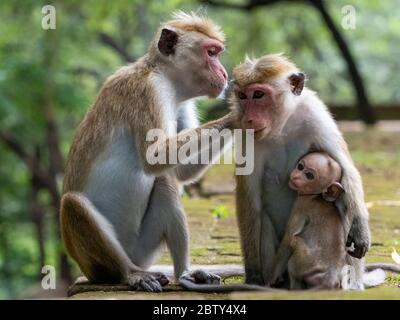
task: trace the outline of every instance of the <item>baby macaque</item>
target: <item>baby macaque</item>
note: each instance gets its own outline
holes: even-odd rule
[[[341,272],[346,263],[346,254],[345,247],[346,236],[340,214],[334,203],[340,196],[345,191],[340,183],[342,172],[341,166],[326,153],[316,152],[305,155],[298,163],[296,168],[290,173],[289,187],[297,191],[298,196],[294,204],[284,237],[275,257],[272,280],[271,284],[276,284],[287,268],[289,276],[291,289],[331,289],[340,288],[341,282]]]

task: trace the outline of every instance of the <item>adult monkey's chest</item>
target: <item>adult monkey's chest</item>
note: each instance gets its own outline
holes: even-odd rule
[[[307,153],[310,149],[310,144],[307,140],[297,137],[285,143],[272,143],[268,145],[268,150],[265,156],[262,180],[261,182],[262,214],[267,214],[271,220],[277,234],[278,240],[282,239],[296,196],[296,192],[289,188],[288,184],[291,171],[294,169],[299,159]]]

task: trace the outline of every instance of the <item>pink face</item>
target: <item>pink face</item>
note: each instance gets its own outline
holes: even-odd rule
[[[318,171],[314,168],[310,167],[303,158],[297,165],[296,168],[292,171],[290,176],[289,185],[293,190],[297,191],[301,194],[310,194],[319,193],[323,192],[323,185],[320,180],[322,178],[318,175]]]
[[[295,169],[291,172],[290,177],[289,186],[300,194],[319,194],[324,192],[334,184],[337,182],[341,174],[341,168],[334,160],[324,153],[314,152],[316,153],[311,153],[303,157],[297,164]]]
[[[216,40],[212,39],[206,39],[202,44],[203,56],[205,60],[207,67],[210,72],[210,88],[208,94],[212,97],[216,97],[222,92],[225,87],[227,83],[228,76],[226,71],[224,67],[221,63],[219,59],[220,53],[224,52],[224,47],[222,43]]]
[[[254,136],[256,140],[262,139],[265,136],[272,130],[272,120],[274,116],[276,106],[274,90],[272,86],[268,84],[259,84],[255,83],[242,88],[236,85],[234,90],[239,102],[240,108],[242,110],[243,114],[241,122],[243,129],[254,129]]]

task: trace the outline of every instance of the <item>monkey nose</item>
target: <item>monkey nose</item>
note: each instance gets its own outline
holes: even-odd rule
[[[298,175],[294,174],[293,173],[290,177],[290,178],[293,182],[298,181],[300,177]]]
[[[222,76],[226,82],[228,80],[228,76],[226,70],[225,69],[221,69],[220,71],[222,75]]]

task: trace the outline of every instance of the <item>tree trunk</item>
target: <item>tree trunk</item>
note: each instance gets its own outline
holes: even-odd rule
[[[328,12],[323,1],[324,0],[309,0],[312,5],[319,11],[321,15],[340,51],[347,65],[349,74],[352,80],[353,85],[357,96],[357,107],[359,111],[361,119],[367,124],[371,125],[375,123],[375,117],[367,96],[363,82],[363,81],[360,75],[355,61],[346,42]]]
[[[49,191],[51,196],[51,202],[55,212],[55,223],[57,236],[61,241],[61,234],[59,221],[60,205],[61,196],[57,184],[57,176],[62,173],[63,167],[63,163],[60,148],[60,142],[56,117],[55,97],[56,85],[54,75],[57,70],[58,55],[60,44],[60,29],[47,31],[45,36],[44,51],[44,65],[47,65],[43,96],[44,98],[44,114],[46,121],[46,130],[47,146],[49,161],[49,166],[48,170],[50,179]],[[58,250],[59,258],[60,278],[68,283],[72,283],[72,277],[67,257],[63,250]]]
[[[1,284],[3,288],[11,298],[16,296],[16,289],[13,285],[14,277],[12,263],[12,259],[11,254],[10,243],[13,240],[8,238],[8,235],[12,234],[9,229],[9,224],[0,224],[0,253],[3,259],[3,263],[0,264],[0,268],[1,278],[5,280]]]
[[[44,229],[43,218],[44,212],[43,208],[40,203],[38,198],[38,194],[40,189],[40,185],[35,177],[31,177],[31,186],[29,204],[29,210],[31,219],[36,229],[37,240],[39,252],[39,256],[38,277],[41,278],[42,276],[41,271],[42,267],[46,264],[45,243]]]

